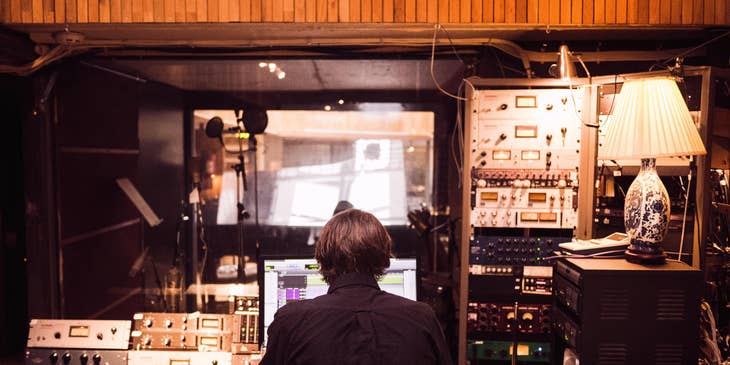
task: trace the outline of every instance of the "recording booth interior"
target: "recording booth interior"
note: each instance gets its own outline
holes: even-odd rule
[[[6,121],[0,144],[2,210],[0,216],[0,364],[257,364],[266,352],[266,328],[281,305],[327,293],[313,251],[323,226],[337,212],[350,206],[375,214],[393,238],[391,266],[380,280],[381,289],[428,304],[438,317],[455,364],[722,364],[730,357],[728,202],[728,127],[730,120],[729,36],[725,28],[560,29],[488,30],[505,38],[482,38],[485,29],[445,24],[399,29],[363,27],[362,34],[376,34],[384,43],[357,44],[358,37],[300,44],[295,31],[278,28],[281,43],[259,46],[212,42],[208,26],[185,31],[195,48],[171,42],[154,46],[135,38],[151,30],[141,27],[115,35],[91,24],[84,49],[71,44],[40,59],[43,66],[18,66],[55,26],[29,23],[0,28],[0,41],[16,51],[0,51],[0,104]],[[53,39],[70,42],[78,37],[71,26]],[[334,35],[355,37],[351,31],[321,24]],[[125,38],[129,45],[104,46],[104,40]]]

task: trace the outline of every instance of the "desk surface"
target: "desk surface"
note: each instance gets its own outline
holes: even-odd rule
[[[607,271],[605,270],[628,271],[637,271],[635,270],[644,271],[700,271],[682,262],[667,260],[664,264],[656,265],[641,265],[628,262],[624,259],[620,259],[574,258],[565,258],[564,260],[572,264],[585,271],[596,270]]]

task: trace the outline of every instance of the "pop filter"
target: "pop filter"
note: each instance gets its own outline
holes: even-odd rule
[[[215,116],[206,123],[205,130],[206,135],[211,138],[220,138],[222,135],[224,127],[222,119],[217,116]]]

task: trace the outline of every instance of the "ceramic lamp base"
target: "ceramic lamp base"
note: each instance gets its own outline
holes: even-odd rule
[[[626,260],[633,263],[650,264],[660,264],[665,262],[665,255],[661,247],[669,225],[670,207],[670,200],[665,188],[656,172],[656,160],[652,158],[641,159],[642,165],[641,170],[627,191],[624,209],[624,221],[627,233],[631,238],[631,243],[626,252]]]

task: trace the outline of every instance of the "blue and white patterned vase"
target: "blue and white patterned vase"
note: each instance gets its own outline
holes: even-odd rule
[[[624,210],[624,220],[626,231],[630,238],[630,245],[626,255],[628,261],[640,263],[664,263],[665,257],[661,245],[668,229],[670,210],[670,202],[668,194],[665,188],[656,172],[656,158],[647,158],[641,160],[641,169],[626,194]]]

